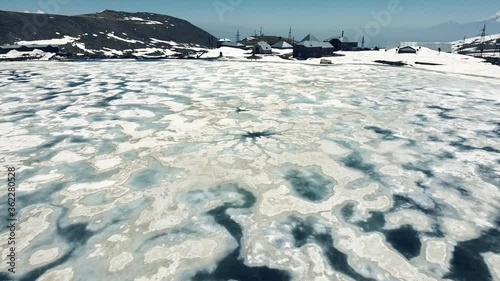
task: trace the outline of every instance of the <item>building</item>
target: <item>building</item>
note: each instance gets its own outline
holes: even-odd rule
[[[282,40],[282,41],[277,42],[276,44],[272,45],[272,48],[281,49],[293,49],[293,46],[285,41]]]
[[[243,44],[239,43],[227,42],[222,42],[221,45],[221,47],[226,47],[242,49],[247,49],[247,47]]]
[[[358,49],[358,42],[354,42],[346,41],[341,43],[341,47],[343,51],[350,51]]]
[[[342,30],[342,36],[338,37],[334,36],[324,40],[324,42],[329,42],[333,47],[334,45],[335,51],[343,50],[341,51],[349,51],[354,50],[358,48],[358,42],[350,42],[348,38],[349,37],[344,37],[344,33]]]
[[[389,42],[386,49],[392,49],[397,48],[403,46],[409,46],[417,49],[419,47],[428,48],[435,51],[439,51],[440,48],[442,52],[452,53],[452,43],[444,42]]]
[[[398,49],[398,54],[416,54],[417,52],[418,51],[414,48],[410,46],[406,46]]]
[[[272,54],[272,48],[267,42],[261,41],[262,42],[258,42],[254,47],[254,54]]]
[[[339,51],[342,50],[342,43],[339,38],[332,37],[332,38],[325,39],[324,42],[328,42],[329,43],[333,46],[335,51]]]
[[[217,48],[220,48],[221,47],[223,43],[230,43],[231,41],[230,39],[226,38],[222,38],[218,40],[217,43]]]
[[[280,36],[271,36],[273,35],[260,36],[254,35],[256,36],[252,36],[244,38],[239,42],[241,43],[252,48],[259,42],[263,41],[268,43],[268,44],[272,46],[279,42],[284,41],[289,44],[293,46],[294,44],[293,40],[292,39],[288,39]]]
[[[334,45],[335,51],[343,50],[341,51],[350,51],[358,48],[358,42],[352,42],[348,41],[347,37],[330,37],[332,38],[325,39],[324,42],[329,42],[333,47]]]
[[[15,50],[19,52],[30,52],[36,49],[44,52],[51,53],[59,53],[60,50],[58,45],[38,45],[32,44],[30,45],[6,45],[0,46],[0,54],[6,54],[11,51]]]
[[[307,36],[303,38],[300,42],[309,41],[315,42],[319,42],[319,41],[316,37],[311,34],[308,34]]]
[[[293,47],[293,57],[306,59],[311,58],[318,58],[330,56],[333,56],[335,50],[333,46],[328,42],[321,42],[316,38],[310,34],[301,41]]]
[[[330,43],[326,42],[319,42],[321,46],[322,50],[321,55],[323,56],[321,57],[326,57],[333,56],[335,51],[333,46]]]

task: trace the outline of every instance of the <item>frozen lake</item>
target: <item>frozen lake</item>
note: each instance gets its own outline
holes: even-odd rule
[[[0,156],[3,164],[18,167],[17,208],[19,212],[16,248],[18,273],[10,275],[0,272],[0,279],[27,280],[113,280],[238,281],[417,280],[500,280],[500,97],[498,81],[410,69],[368,65],[314,66],[295,64],[179,61],[157,62],[120,62],[30,63],[2,63],[0,71],[1,132]],[[1,272],[7,272],[8,235],[5,228],[0,229]],[[7,188],[0,189],[0,219],[7,221]]]

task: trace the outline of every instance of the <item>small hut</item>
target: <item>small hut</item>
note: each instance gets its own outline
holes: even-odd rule
[[[262,42],[258,42],[254,47],[254,54],[272,54],[272,48],[267,42],[261,41]]]
[[[418,51],[414,48],[409,46],[404,46],[406,47],[402,47],[398,49],[398,54],[416,54],[417,52]]]

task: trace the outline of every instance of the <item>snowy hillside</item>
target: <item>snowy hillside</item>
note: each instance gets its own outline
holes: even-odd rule
[[[483,59],[466,56],[458,54],[441,53],[423,47],[417,54],[398,54],[395,49],[388,50],[352,52],[337,52],[338,57],[322,58],[332,61],[333,65],[323,67],[327,68],[348,65],[381,65],[375,61],[384,62],[401,62],[404,68],[409,68],[446,73],[453,75],[465,75],[471,77],[491,77],[500,78],[500,73],[497,66],[486,63]],[[221,51],[224,56],[222,60],[245,62],[250,61],[250,53],[244,50],[225,47],[210,50],[202,57],[217,57]],[[267,62],[313,65],[320,65],[321,58],[315,58],[306,60],[288,59],[283,59],[281,55],[292,52],[288,50],[273,50],[274,55],[262,55],[257,61],[262,63]]]
[[[478,36],[452,42],[453,46],[453,52],[462,54],[473,55],[479,55],[481,47],[483,48],[483,56],[500,56],[499,48],[497,40],[500,40],[500,34],[495,34],[491,35],[484,36],[484,43],[481,36]]]
[[[152,56],[163,56],[173,54],[179,49],[190,47],[208,46],[216,40],[212,35],[184,20],[164,15],[148,13],[129,13],[106,10],[98,13],[74,16],[46,15],[0,11],[0,45],[7,44],[55,44],[63,46],[65,52],[89,56],[122,56],[128,54],[148,54]],[[41,21],[40,17],[45,17],[44,24],[34,24]],[[26,32],[26,23],[30,23],[28,32]]]

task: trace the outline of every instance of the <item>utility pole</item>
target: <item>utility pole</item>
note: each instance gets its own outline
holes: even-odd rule
[[[466,40],[466,36],[464,35],[462,43],[462,45],[457,48],[457,53],[460,53],[458,54],[462,53],[465,48]]]
[[[481,43],[480,47],[481,57],[483,57],[484,48],[486,32],[486,24],[484,24],[481,34]]]
[[[500,38],[498,39],[496,39],[495,44],[496,44],[495,48],[495,52],[494,52],[493,56],[494,58],[497,52],[499,53],[499,58],[500,56]]]

